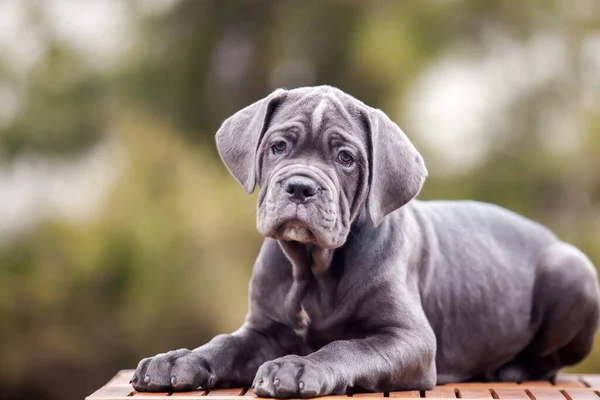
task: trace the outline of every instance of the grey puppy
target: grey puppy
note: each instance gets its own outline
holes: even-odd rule
[[[399,127],[385,115],[337,89],[323,86],[276,91],[225,120],[216,137],[218,149],[227,168],[249,193],[259,184],[257,227],[266,238],[256,262],[250,284],[249,311],[242,327],[230,335],[220,335],[195,350],[180,349],[141,360],[132,380],[134,388],[141,391],[177,391],[253,385],[256,394],[265,397],[309,397],[358,391],[382,391],[431,388],[437,383],[482,379],[496,381],[551,379],[561,367],[579,362],[590,352],[599,319],[599,293],[595,268],[582,252],[560,240],[545,227],[497,206],[471,201],[414,201],[428,175],[422,157]]]

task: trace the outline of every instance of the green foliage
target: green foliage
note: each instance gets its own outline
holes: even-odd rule
[[[80,151],[98,142],[105,132],[108,113],[107,94],[108,87],[103,78],[81,64],[78,55],[68,48],[55,44],[51,44],[42,60],[28,74],[22,96],[23,104],[14,118],[8,126],[0,129],[0,159],[10,159],[26,151],[46,154],[65,155]]]
[[[201,149],[187,147],[173,130],[154,121],[135,114],[117,122],[112,128],[128,162],[125,172],[108,197],[99,218],[85,223],[49,222],[9,240],[0,247],[1,270],[0,313],[3,322],[0,326],[0,355],[12,368],[3,372],[2,378],[24,386],[37,387],[63,399],[72,396],[72,376],[64,373],[64,368],[76,368],[88,374],[98,374],[96,385],[120,368],[130,366],[145,354],[183,346],[194,347],[218,332],[235,329],[243,319],[245,295],[252,264],[260,239],[252,225],[254,202],[229,179],[216,160]],[[232,249],[229,241],[240,244]]]

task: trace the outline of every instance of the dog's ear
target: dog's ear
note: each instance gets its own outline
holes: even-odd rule
[[[369,109],[367,121],[370,139],[370,159],[369,163],[370,169],[369,178],[370,182],[367,200],[367,210],[373,225],[377,225],[386,215],[403,206],[417,195],[421,189],[427,175],[427,171],[423,158],[400,128],[382,111],[375,109]]]
[[[256,183],[256,153],[264,134],[268,127],[273,112],[286,96],[286,90],[278,89],[265,98],[254,103],[239,111],[224,121],[216,134],[216,143],[219,154],[228,170],[245,189],[249,193],[253,193]]]

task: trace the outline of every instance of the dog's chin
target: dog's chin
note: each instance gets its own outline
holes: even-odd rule
[[[308,226],[303,222],[295,219],[284,222],[275,230],[273,237],[278,240],[287,241],[293,241],[298,242],[304,244],[317,244],[317,240],[315,236]]]
[[[327,220],[322,216],[320,221],[317,216],[311,214],[304,206],[298,207],[292,204],[285,204],[278,206],[266,213],[264,207],[259,207],[257,222],[257,229],[263,236],[275,239],[280,241],[295,242],[302,244],[311,244],[319,248],[326,249],[333,249],[342,246],[345,240],[347,233],[339,232],[335,229],[338,224],[331,220]]]

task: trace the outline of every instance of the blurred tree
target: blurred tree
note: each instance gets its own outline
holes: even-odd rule
[[[61,156],[80,152],[98,141],[106,131],[109,105],[107,96],[109,87],[104,76],[84,63],[80,54],[55,37],[40,9],[30,5],[28,19],[37,40],[42,42],[43,54],[33,68],[26,71],[18,71],[6,60],[0,60],[0,86],[10,91],[20,104],[15,115],[9,118],[8,123],[0,125],[0,161],[9,160],[24,152]]]

